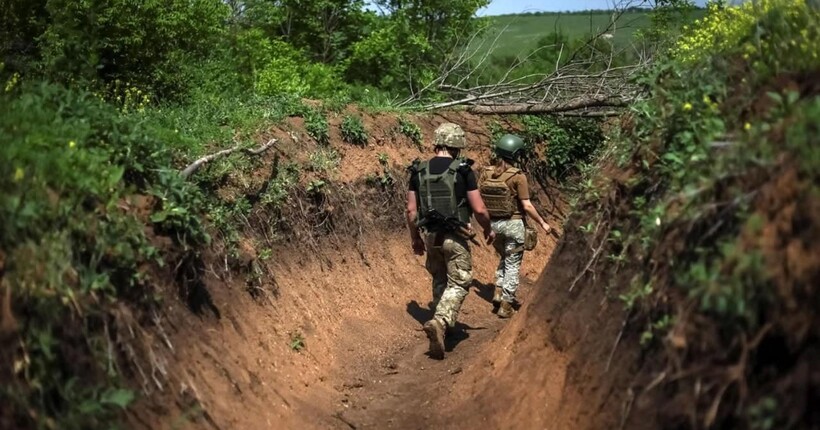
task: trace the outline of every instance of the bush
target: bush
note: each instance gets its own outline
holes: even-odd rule
[[[119,0],[103,2],[75,2],[67,0],[44,1],[43,16],[36,21],[48,23],[38,41],[44,76],[65,83],[83,81],[103,87],[117,80],[129,83],[160,98],[184,96],[190,88],[192,69],[185,66],[190,63],[198,63],[209,56],[218,46],[225,34],[224,22],[228,16],[228,9],[224,3],[217,0],[149,0],[138,2]]]
[[[399,117],[399,132],[409,138],[413,144],[420,148],[422,145],[423,137],[421,128],[415,123],[411,120],[405,117]]]
[[[573,174],[578,173],[582,165],[591,161],[598,149],[602,146],[604,139],[599,121],[589,119],[544,117],[531,115],[526,115],[521,119],[524,127],[522,136],[527,145],[526,149],[529,157],[533,157],[537,144],[545,142],[546,148],[544,158],[548,173],[551,177],[562,180]]]
[[[344,117],[341,126],[341,133],[344,140],[349,143],[362,146],[367,145],[368,136],[363,124],[361,117],[348,115]]]
[[[330,137],[329,134],[329,125],[324,113],[314,108],[308,108],[304,116],[305,122],[305,127],[307,132],[315,141],[321,145],[328,145]]]
[[[818,291],[811,289],[818,267],[791,272],[793,249],[815,254],[802,244],[813,242],[818,223],[816,208],[820,194],[820,152],[818,148],[820,99],[811,87],[820,64],[816,48],[820,35],[820,11],[802,1],[773,0],[728,7],[710,6],[707,16],[685,32],[670,53],[659,58],[640,80],[650,93],[646,101],[635,104],[613,133],[613,146],[609,149],[621,162],[621,172],[589,181],[590,189],[576,214],[605,214],[590,222],[589,232],[604,230],[619,234],[593,238],[614,251],[607,263],[600,263],[596,271],[615,274],[624,263],[637,273],[631,286],[620,296],[631,312],[628,324],[640,326],[642,342],[687,377],[663,383],[671,401],[715,405],[691,417],[693,425],[717,428],[795,428],[812,421],[813,413],[802,400],[805,386],[794,377],[813,362],[819,336],[793,330],[792,320],[816,321]],[[689,397],[697,385],[723,388]],[[740,368],[729,385],[724,377]],[[608,189],[597,189],[599,183],[612,184]]]
[[[19,346],[2,346],[12,359],[0,361],[1,373],[15,376],[0,389],[3,403],[10,406],[15,422],[26,427],[39,423],[58,422],[64,428],[99,428],[132,400],[134,394],[121,388],[115,365],[97,357],[108,357],[106,331],[117,329],[109,311],[118,301],[145,306],[154,306],[154,294],[139,266],[161,261],[157,251],[147,243],[143,225],[130,209],[133,196],[161,189],[171,197],[161,201],[154,220],[181,242],[193,244],[208,240],[198,217],[202,213],[190,188],[180,183],[175,171],[169,171],[171,158],[168,149],[179,143],[174,134],[146,123],[139,117],[125,114],[85,92],[68,90],[55,86],[29,84],[0,96],[0,186],[0,256],[5,262],[3,281],[11,288],[14,311],[19,320]],[[73,361],[78,355],[89,359]]]

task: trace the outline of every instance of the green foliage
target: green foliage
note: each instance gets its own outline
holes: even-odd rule
[[[603,144],[603,135],[599,121],[580,118],[559,118],[546,116],[524,115],[522,119],[523,130],[520,134],[526,143],[526,149],[529,159],[535,155],[536,146],[543,143],[546,147],[544,158],[549,175],[557,179],[562,180],[573,174],[578,174],[582,165],[591,161],[596,152]]]
[[[291,190],[298,184],[300,171],[300,166],[295,163],[286,163],[278,169],[276,176],[270,180],[267,188],[261,197],[261,203],[269,209],[279,209],[286,200]]]
[[[311,180],[308,184],[306,188],[307,193],[313,195],[318,195],[322,194],[327,184],[326,180],[317,179]]]
[[[338,169],[340,162],[340,156],[337,151],[331,148],[320,148],[320,149],[310,154],[309,159],[309,167],[312,171],[320,173],[328,173]]]
[[[675,328],[669,347],[654,352],[676,360],[680,345],[698,345],[698,353],[680,370],[693,375],[666,386],[681,393],[696,384],[722,384],[723,375],[741,362],[743,370],[736,381],[746,389],[742,397],[732,387],[700,399],[720,407],[709,413],[712,427],[786,428],[810,415],[777,407],[791,400],[792,373],[812,358],[801,352],[815,341],[787,328],[792,318],[811,318],[817,311],[800,289],[812,281],[784,268],[791,263],[783,244],[802,241],[815,221],[809,213],[820,192],[820,153],[817,142],[820,120],[820,97],[804,88],[812,82],[811,72],[820,69],[817,46],[820,35],[820,11],[800,0],[773,0],[729,6],[710,5],[707,16],[686,29],[674,45],[638,80],[650,93],[646,101],[635,104],[612,135],[613,145],[607,151],[622,169],[613,177],[588,182],[588,191],[577,210],[609,214],[599,222],[592,221],[584,230],[598,230],[599,223],[621,233],[627,240],[608,240],[612,251],[620,247],[636,272],[635,281],[620,296],[634,320],[645,326],[640,342],[648,346],[673,324]],[[758,362],[769,342],[789,344],[774,361]],[[772,380],[791,388],[773,393],[770,389]],[[606,270],[612,274],[621,266],[607,266]],[[800,229],[781,226],[802,223]],[[601,182],[614,184],[601,191]],[[695,422],[706,421],[699,412]]]
[[[651,323],[643,333],[641,333],[640,340],[640,344],[645,347],[647,346],[667,332],[674,325],[674,319],[670,314],[665,314],[655,321]]]
[[[304,117],[305,121],[305,128],[307,132],[315,141],[321,145],[328,145],[330,141],[329,126],[326,116],[322,111],[312,108],[308,108],[305,113]]]
[[[110,305],[116,301],[152,307],[155,295],[140,268],[144,264],[163,263],[156,250],[147,242],[142,225],[129,210],[133,194],[145,195],[163,189],[167,192],[152,216],[160,227],[175,231],[177,238],[187,243],[202,242],[207,237],[197,216],[201,214],[195,191],[173,179],[177,176],[168,170],[171,160],[168,149],[181,142],[174,133],[144,122],[140,116],[127,115],[87,93],[62,89],[54,85],[26,85],[0,96],[0,194],[0,246],[5,256],[4,280],[11,287],[13,304],[19,309],[20,343],[13,362],[2,363],[4,374],[15,375],[0,391],[4,404],[11,405],[21,425],[54,421],[67,428],[88,428],[110,419],[134,397],[129,391],[120,389],[115,365],[107,362],[105,322]],[[90,357],[80,363],[69,359],[76,356]]]
[[[372,23],[373,30],[352,46],[350,56],[347,62],[347,78],[353,82],[377,86],[381,88],[404,91],[408,88],[420,88],[434,79],[439,69],[453,51],[467,40],[472,33],[477,30],[481,22],[473,19],[477,11],[488,4],[488,0],[438,0],[432,1],[400,0],[380,0],[373,2],[388,14]]]
[[[405,117],[399,117],[399,132],[409,138],[413,144],[420,148],[421,148],[423,141],[423,137],[421,129],[418,125],[411,120]]]
[[[242,58],[247,58],[254,82],[254,89],[261,95],[275,95],[288,94],[312,97],[326,97],[332,95],[341,90],[340,79],[333,67],[320,63],[312,63],[304,55],[291,45],[285,42],[266,38],[260,29],[251,29],[240,33],[237,44],[242,48]]]
[[[150,189],[150,193],[160,201],[159,208],[151,215],[150,220],[154,225],[157,232],[171,236],[186,249],[196,248],[210,242],[210,238],[201,221],[201,215],[204,211],[205,204],[199,188],[183,180],[176,171],[165,171],[160,174],[158,180]]]
[[[242,16],[246,20],[243,24],[258,28],[263,31],[266,37],[280,38],[294,47],[307,53],[311,60],[327,64],[338,62],[348,56],[351,45],[362,37],[365,30],[375,20],[375,13],[364,10],[364,0],[320,0],[307,2],[296,0],[286,0],[274,2],[259,0],[249,0],[235,5],[237,14]]]
[[[748,408],[747,413],[750,430],[773,430],[777,428],[783,428],[782,423],[778,423],[777,417],[778,407],[778,401],[775,397],[766,396]]]
[[[367,132],[364,127],[361,117],[352,115],[348,115],[344,117],[340,128],[342,137],[346,142],[357,145],[363,146],[367,144],[368,136]]]
[[[300,332],[291,332],[291,338],[289,346],[293,351],[299,352],[306,348],[305,340]]]
[[[396,182],[390,170],[388,153],[380,153],[377,155],[379,163],[382,167],[382,174],[369,174],[366,178],[367,183],[374,186],[379,186],[383,189],[388,189]]]
[[[64,0],[37,0],[43,3],[45,15],[38,18],[48,22],[39,38],[39,45],[42,67],[46,76],[64,82],[82,81],[108,83],[118,80],[130,83],[160,97],[175,96],[187,92],[192,70],[185,65],[203,60],[215,49],[224,33],[223,23],[228,11],[223,2],[215,0],[172,0],[168,1],[150,0],[137,3],[123,0],[102,2],[76,2]]]

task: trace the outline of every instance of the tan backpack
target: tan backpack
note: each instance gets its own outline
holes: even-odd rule
[[[510,168],[494,179],[491,174],[486,175],[479,189],[482,198],[489,213],[492,218],[510,218],[515,212],[518,204],[516,196],[507,184],[508,180],[521,171],[516,168]]]

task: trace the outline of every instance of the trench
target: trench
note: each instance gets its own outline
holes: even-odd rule
[[[276,428],[325,429],[519,428],[595,428],[596,418],[579,405],[591,397],[572,388],[573,344],[588,334],[615,337],[607,326],[578,323],[581,314],[598,321],[611,321],[611,310],[602,312],[597,303],[569,316],[570,324],[556,324],[555,316],[578,304],[557,293],[577,269],[574,252],[561,252],[562,266],[549,263],[557,248],[566,248],[566,244],[540,231],[538,247],[525,255],[521,273],[520,308],[510,320],[502,320],[493,313],[491,285],[498,259],[490,245],[473,246],[474,281],[460,313],[458,326],[447,338],[447,355],[443,361],[427,357],[427,341],[420,327],[432,316],[430,279],[424,267],[424,258],[413,255],[403,225],[368,229],[356,237],[333,235],[312,244],[298,240],[287,241],[263,262],[262,295],[248,294],[247,281],[242,275],[219,270],[223,259],[218,252],[206,255],[202,281],[214,308],[195,315],[179,300],[168,300],[155,342],[174,346],[157,355],[154,384],[147,384],[147,394],[126,417],[133,428],[199,428],[232,429]],[[342,158],[358,164],[386,151],[401,163],[410,160],[419,150],[389,143],[377,148],[354,148],[337,143]],[[489,135],[482,119],[459,116],[474,144],[468,151],[479,165],[486,164]],[[557,191],[540,188],[536,197],[543,207],[553,201],[546,220],[560,231],[564,208],[555,206]],[[368,169],[359,164],[348,174],[347,183]],[[442,119],[430,117],[422,124],[427,131]],[[245,238],[244,247],[254,248],[253,238]]]

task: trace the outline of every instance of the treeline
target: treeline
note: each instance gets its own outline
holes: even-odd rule
[[[117,85],[136,88],[152,100],[181,100],[195,93],[218,94],[251,91],[265,95],[287,92],[310,97],[322,97],[338,91],[352,91],[366,87],[405,91],[431,79],[452,49],[465,41],[465,35],[477,30],[476,11],[490,1],[456,0],[451,1],[383,0],[371,2],[386,14],[366,10],[364,0],[320,0],[308,2],[297,0],[148,0],[137,2],[122,0],[76,2],[68,0],[8,0],[0,13],[0,60],[3,64],[2,77],[20,76],[28,80],[39,79],[92,89],[116,100]]]
[[[609,15],[622,12],[629,13],[648,13],[652,9],[648,7],[632,6],[620,10],[606,9],[569,10],[565,11],[536,11],[512,13],[496,15],[493,17],[517,17],[540,16],[574,15]],[[702,10],[706,9],[693,4],[691,8]]]

